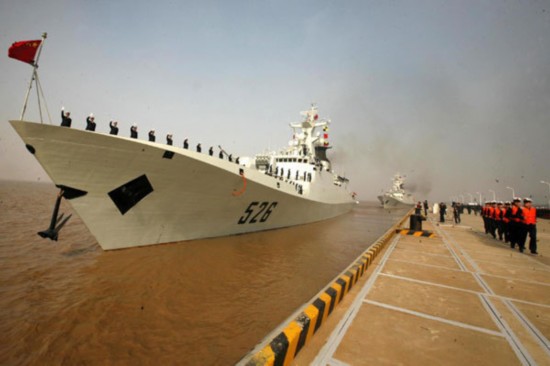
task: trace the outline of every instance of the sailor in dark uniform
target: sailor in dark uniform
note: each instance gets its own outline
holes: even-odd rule
[[[209,148],[209,155],[212,156],[213,156],[214,150],[212,146]]]
[[[183,145],[184,149],[188,149],[189,146],[188,139],[186,138],[183,143]]]
[[[71,127],[72,120],[70,117],[70,112],[64,112],[64,107],[62,107],[61,112],[61,117],[62,119],[61,126],[66,127]]]
[[[148,137],[150,142],[154,142],[156,141],[155,130],[153,129],[151,129],[148,134]]]
[[[166,144],[172,146],[173,144],[173,138],[172,134],[167,134],[166,139],[167,140]]]
[[[113,135],[117,135],[119,130],[117,126],[117,121],[110,121],[109,125],[110,129],[110,134]]]
[[[220,150],[219,155],[218,155],[220,159],[223,159],[224,157],[223,151]]]
[[[86,130],[91,131],[95,131],[96,127],[96,124],[95,119],[93,115],[93,113],[91,113],[86,119]]]
[[[134,123],[130,129],[130,133],[131,133],[130,137],[135,139],[139,138],[138,137],[137,125],[135,124]]]
[[[199,143],[198,145],[197,143],[196,150],[199,154],[200,153],[202,152],[201,143]]]

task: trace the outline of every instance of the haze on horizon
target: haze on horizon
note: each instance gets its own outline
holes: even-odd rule
[[[192,146],[201,141],[203,148],[221,145],[236,156],[245,156],[285,146],[293,131],[287,125],[300,119],[299,112],[317,102],[321,117],[332,118],[329,139],[334,146],[329,154],[336,171],[350,178],[350,190],[358,192],[360,200],[374,200],[381,190],[389,188],[394,172],[406,174],[417,199],[442,200],[478,192],[491,199],[490,188],[500,200],[512,198],[507,186],[514,187],[518,196],[532,196],[537,203],[548,203],[549,189],[539,181],[550,181],[550,4],[544,0],[491,2],[391,1],[273,1],[201,2],[59,1],[55,2],[23,1],[0,3],[0,70],[0,180],[48,180],[46,174],[27,150],[7,121],[18,118],[32,70],[29,66],[6,57],[8,48],[15,41],[39,38],[43,31],[49,32],[40,61],[39,73],[54,125],[58,124],[61,105],[72,113],[74,128],[85,128],[85,117],[93,111],[100,132],[107,132],[109,119],[119,120],[120,135],[128,136],[130,124],[137,122],[142,140],[151,127],[157,130],[157,141],[164,141],[165,134],[173,132],[175,146],[188,137]],[[34,89],[26,119],[39,120]]]

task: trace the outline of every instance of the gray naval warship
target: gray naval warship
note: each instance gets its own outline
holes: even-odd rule
[[[409,193],[405,191],[404,186],[404,178],[406,178],[398,173],[393,176],[392,187],[384,193],[377,197],[384,208],[391,208],[398,207],[413,206],[415,203],[414,197]]]
[[[292,138],[286,148],[232,161],[184,148],[108,134],[21,120],[10,120],[12,126],[61,192],[58,199],[66,199],[104,250],[125,248],[244,233],[279,228],[325,220],[349,212],[356,204],[355,195],[347,190],[348,179],[335,173],[326,153],[330,147],[327,130],[331,120],[320,120],[317,108],[314,104],[310,109],[302,113],[302,121],[290,124]],[[57,240],[58,231],[66,222],[54,211],[51,227],[39,235]]]

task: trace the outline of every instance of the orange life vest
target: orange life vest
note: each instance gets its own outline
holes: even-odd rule
[[[494,213],[495,209],[494,208],[489,206],[487,209],[487,216],[490,218],[494,219]]]
[[[511,209],[511,220],[514,222],[518,223],[522,222],[523,214],[522,216],[522,211],[520,211],[520,208],[514,205]]]
[[[501,209],[499,209],[498,207],[494,209],[494,219],[498,221],[501,221]]]
[[[523,221],[525,224],[534,225],[536,224],[536,208],[534,207],[529,208],[525,207],[522,208],[524,217]]]

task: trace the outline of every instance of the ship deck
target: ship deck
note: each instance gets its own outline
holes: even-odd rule
[[[344,365],[399,364],[416,365],[435,364],[458,365],[470,364],[483,365],[536,365],[550,364],[550,224],[549,220],[538,220],[538,256],[523,254],[483,233],[481,217],[471,214],[462,216],[462,224],[455,226],[448,221],[444,224],[428,221],[423,223],[424,230],[434,230],[436,237],[395,236],[346,296],[293,361],[292,365]]]

